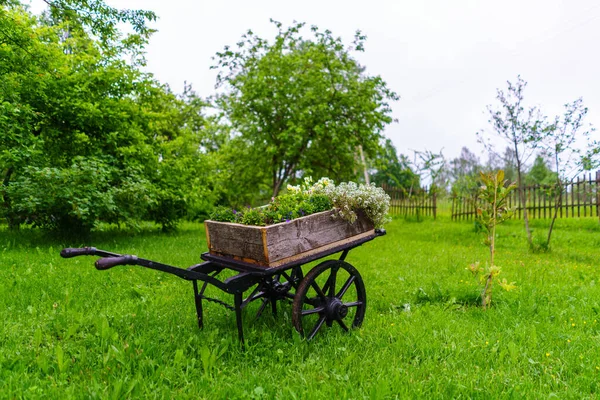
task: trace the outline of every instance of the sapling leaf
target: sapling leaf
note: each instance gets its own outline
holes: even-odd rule
[[[490,273],[492,277],[494,277],[498,276],[501,272],[501,268],[497,266],[494,265],[489,268],[489,273]]]
[[[485,226],[486,232],[483,242],[490,250],[490,259],[489,266],[485,272],[479,276],[480,284],[484,285],[481,295],[482,306],[484,309],[491,304],[493,283],[495,278],[501,273],[501,268],[494,264],[496,232],[496,226],[503,222],[511,216],[512,212],[507,205],[507,196],[514,187],[514,185],[508,185],[504,178],[504,171],[501,170],[495,173],[491,172],[487,173],[480,172],[480,176],[482,183],[480,187],[478,199],[479,203],[477,209],[477,219],[480,225]],[[478,269],[478,265],[472,264],[469,268],[474,275],[478,275],[478,273],[484,271]],[[514,282],[508,284],[505,279],[498,284],[506,286],[506,290],[514,289]]]
[[[504,178],[505,174],[503,170],[499,170],[496,176],[496,182],[498,183],[504,181]]]
[[[483,270],[481,266],[480,267],[480,262],[476,262],[471,264],[466,268],[466,269],[470,271],[475,276]]]
[[[515,284],[515,282],[512,282],[508,283],[505,277],[500,281],[498,281],[498,283],[504,290],[509,291],[513,290],[514,289],[518,287]]]

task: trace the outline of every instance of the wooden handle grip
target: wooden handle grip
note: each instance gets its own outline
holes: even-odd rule
[[[70,258],[83,255],[95,255],[96,251],[96,248],[92,247],[84,247],[82,248],[64,248],[60,253],[61,257],[66,258]]]
[[[118,257],[107,257],[96,260],[95,265],[96,269],[101,270],[106,270],[119,265],[137,265],[137,257],[130,255],[125,255]]]

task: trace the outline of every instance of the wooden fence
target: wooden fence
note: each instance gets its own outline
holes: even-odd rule
[[[561,197],[557,199],[555,187],[551,186],[527,186],[523,188],[525,196],[525,208],[521,205],[518,189],[512,192],[508,200],[509,207],[514,208],[515,212],[514,218],[522,218],[526,208],[529,219],[539,219],[552,218],[557,200],[559,201],[558,218],[587,217],[600,217],[600,171],[596,171],[594,179],[591,173],[582,176],[564,185]],[[452,220],[470,220],[475,217],[477,200],[476,193],[472,195],[462,196],[453,195],[452,200]]]
[[[419,188],[413,192],[400,188],[389,186],[384,184],[382,187],[391,199],[389,213],[393,215],[412,216],[419,218],[423,216],[431,216],[435,219],[437,215],[437,204],[436,193],[429,187]]]

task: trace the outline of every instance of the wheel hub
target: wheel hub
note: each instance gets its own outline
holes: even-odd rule
[[[340,299],[336,298],[331,299],[326,308],[328,318],[331,320],[340,320],[346,317],[348,313],[348,307],[342,303]]]
[[[274,292],[278,295],[282,296],[286,294],[289,290],[289,286],[287,284],[278,282],[273,282],[272,287],[273,292]]]

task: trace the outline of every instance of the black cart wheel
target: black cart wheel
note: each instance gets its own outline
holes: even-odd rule
[[[276,306],[277,301],[285,300],[290,301],[295,298],[294,294],[303,278],[303,273],[301,267],[297,266],[289,270],[279,272],[262,280],[254,289],[249,296],[244,299],[241,306],[244,307],[253,301],[260,300],[261,304],[256,314],[256,318],[260,317],[267,306],[270,302],[273,314],[276,314],[277,307]]]
[[[343,330],[348,331],[348,325],[354,328],[360,326],[364,318],[366,307],[366,293],[362,277],[354,267],[345,261],[335,260],[330,260],[322,263],[313,268],[300,283],[293,302],[292,321],[296,330],[308,339],[312,339],[324,325],[331,327],[334,323],[340,326]]]

